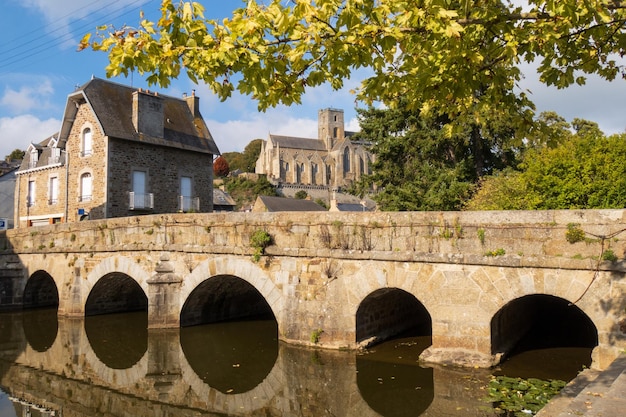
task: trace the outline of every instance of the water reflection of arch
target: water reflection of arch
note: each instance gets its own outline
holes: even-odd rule
[[[22,314],[21,320],[23,328],[24,335],[29,346],[36,351],[41,352],[45,352],[53,346],[58,334],[58,317],[56,309],[38,309],[34,310],[25,310]]]
[[[100,380],[112,387],[131,387],[144,379],[148,369],[148,357],[146,353],[133,367],[126,369],[111,369],[99,359],[90,344],[85,333],[82,320],[70,319],[60,319],[58,334],[52,346],[44,352],[37,351],[28,345],[14,362],[37,369],[41,369],[69,377],[78,376],[82,378],[88,378],[93,381]]]
[[[109,367],[99,359],[92,347],[87,342],[88,349],[85,350],[85,363],[88,364],[95,376],[96,376],[109,386],[122,388],[133,387],[138,383],[145,379],[148,372],[149,359],[147,351],[143,357],[130,368],[124,369],[114,369]]]
[[[66,348],[71,350],[61,357],[71,358],[73,357],[84,358],[82,362],[76,363],[78,367],[77,374],[89,375],[89,378],[93,379],[97,378],[112,387],[129,387],[134,385],[144,379],[148,369],[148,353],[146,352],[132,367],[125,369],[115,369],[111,368],[100,359],[90,343],[84,324],[84,320],[68,319],[60,320],[62,334],[69,339],[65,341]],[[73,349],[79,351],[74,353]]]
[[[218,390],[207,385],[195,372],[182,352],[180,360],[182,379],[200,399],[205,399],[212,412],[235,412],[238,414],[252,413],[265,407],[269,407],[271,402],[285,390],[285,380],[282,367],[280,360],[276,361],[272,369],[264,380],[254,388],[244,393],[236,394],[223,393]]]
[[[284,298],[281,292],[271,279],[268,273],[251,260],[243,259],[239,257],[222,256],[218,256],[202,262],[187,276],[183,280],[180,295],[179,309],[178,314],[181,314],[186,301],[194,290],[207,279],[223,276],[231,276],[244,280],[258,291],[268,304],[278,324],[278,335],[284,327],[283,311],[284,309]]]

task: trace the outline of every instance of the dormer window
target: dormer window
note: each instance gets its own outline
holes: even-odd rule
[[[82,153],[81,151],[82,156],[90,156],[92,153],[92,131],[90,128],[86,128],[83,130],[82,137]]]
[[[56,164],[60,162],[60,151],[62,151],[58,148],[51,148],[51,153],[48,159],[48,164],[51,165]]]
[[[33,149],[30,153],[29,166],[31,169],[36,167],[38,162],[38,153],[37,149]]]

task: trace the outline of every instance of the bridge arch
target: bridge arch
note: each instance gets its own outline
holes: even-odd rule
[[[92,288],[85,303],[85,316],[135,311],[147,311],[148,307],[148,299],[141,287],[133,278],[125,274],[118,272],[112,272],[102,276]]]
[[[86,282],[81,287],[81,299],[85,301],[81,307],[83,312],[87,315],[147,309],[149,305],[147,301],[149,273],[142,269],[137,263],[126,257],[112,257],[105,259],[96,266],[87,276]],[[119,296],[123,298],[116,300]]]
[[[513,300],[504,305],[493,317],[491,321],[491,336],[492,354],[501,355],[505,357],[528,350],[558,347],[580,347],[592,349],[598,345],[598,331],[595,324],[587,314],[577,306],[560,297],[544,294],[534,294],[523,296]]]
[[[263,298],[277,322],[279,330],[283,324],[283,312],[284,298],[282,293],[274,283],[268,273],[251,260],[225,256],[223,257],[217,257],[206,260],[201,263],[183,280],[180,295],[180,306],[179,315],[183,314],[183,310],[193,291],[207,280],[222,279],[226,277],[230,277],[236,280],[239,279],[249,284]]]
[[[23,308],[36,308],[53,307],[57,308],[59,304],[59,295],[56,283],[50,274],[44,270],[36,270],[28,279],[24,288],[23,295]]]
[[[403,333],[415,336],[432,336],[432,319],[424,305],[412,294],[400,289],[387,287],[376,290],[363,299],[356,312],[356,344],[367,346],[393,337]]]

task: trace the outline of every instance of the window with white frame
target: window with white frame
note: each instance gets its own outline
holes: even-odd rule
[[[80,178],[80,194],[79,201],[83,202],[92,200],[92,177],[91,173],[83,173]]]
[[[34,180],[30,180],[28,183],[27,205],[28,207],[33,206],[34,206],[35,202],[36,194],[36,184]]]
[[[59,184],[58,177],[54,176],[49,178],[48,202],[49,205],[53,205],[58,203]]]
[[[88,156],[92,154],[92,131],[90,128],[86,128],[83,130],[82,137],[82,156]]]
[[[132,210],[151,209],[154,207],[153,194],[147,192],[147,171],[135,170],[132,173],[132,190],[130,194],[129,208]]]
[[[192,191],[192,178],[188,176],[180,176],[180,186],[179,209],[184,212],[187,212],[198,209],[193,198]]]
[[[36,167],[38,162],[38,151],[35,149],[33,149],[30,153],[29,158],[29,168],[31,168],[31,169]]]

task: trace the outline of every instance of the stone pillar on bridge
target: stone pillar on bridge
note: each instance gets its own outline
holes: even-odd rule
[[[156,274],[147,281],[149,285],[148,290],[148,328],[176,328],[180,326],[179,305],[179,294],[182,282],[182,278],[175,274],[173,265],[169,261],[169,253],[163,253],[155,269]]]

